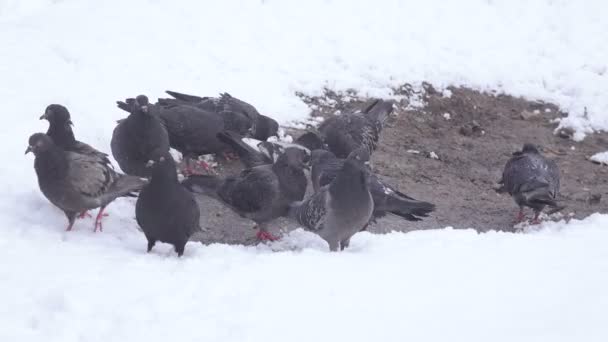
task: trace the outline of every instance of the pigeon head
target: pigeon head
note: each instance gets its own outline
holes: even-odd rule
[[[29,139],[29,144],[25,152],[25,154],[32,152],[36,155],[47,151],[53,147],[54,143],[51,138],[47,135],[43,133],[36,133],[31,135]]]
[[[353,185],[363,186],[367,186],[369,181],[369,171],[365,163],[360,160],[356,158],[347,158],[344,163],[343,167],[341,171],[345,178],[350,180]]]
[[[71,122],[70,114],[66,107],[58,104],[50,104],[46,109],[44,114],[40,118],[40,120],[45,119],[51,123],[62,124],[66,124],[73,125],[72,120]]]
[[[167,153],[163,155],[159,154],[151,159],[146,163],[146,168],[150,168],[152,170],[151,175],[153,180],[158,178],[165,179],[173,179],[177,180],[177,176],[175,163],[173,159],[170,154]]]
[[[287,147],[284,152],[278,159],[275,164],[283,165],[297,169],[301,169],[308,168],[308,164],[310,161],[310,157],[306,151],[300,148]]]
[[[366,148],[358,148],[350,153],[347,158],[347,159],[352,160],[368,165],[370,160],[370,154],[368,149]]]
[[[522,153],[537,153],[538,155],[539,151],[538,148],[534,144],[528,143],[523,144]]]
[[[320,136],[317,133],[313,132],[307,132],[298,137],[295,142],[296,143],[305,147],[312,151],[314,150],[321,149],[325,149],[325,145],[322,140]]]

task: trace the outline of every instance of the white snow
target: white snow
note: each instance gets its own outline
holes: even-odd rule
[[[37,120],[49,103],[62,103],[71,110],[78,138],[107,152],[115,120],[125,116],[113,101],[143,93],[154,99],[168,89],[210,96],[226,91],[255,104],[261,112],[277,118],[283,126],[293,121],[307,122],[308,108],[293,94],[297,91],[316,96],[326,87],[338,91],[353,89],[371,96],[392,97],[391,87],[428,81],[440,90],[452,84],[554,102],[571,114],[559,124],[575,128],[577,140],[594,129],[608,129],[608,44],[604,42],[608,26],[606,1],[569,2],[561,1],[346,1],[186,1],[0,0],[0,94],[4,123],[0,128],[3,189],[0,200],[0,341],[193,341],[415,340],[436,341],[607,341],[608,333],[605,317],[608,306],[608,216],[596,214],[583,221],[545,223],[537,233],[513,234],[491,232],[486,234],[448,229],[376,236],[359,233],[345,253],[330,254],[318,237],[298,230],[271,247],[204,246],[189,243],[184,259],[177,259],[169,246],[163,244],[148,256],[143,235],[136,229],[132,199],[120,199],[109,206],[103,234],[92,234],[92,219],[77,221],[74,232],[64,233],[65,217],[39,193],[30,155],[23,156],[29,134],[46,130],[47,123]]]
[[[603,152],[597,153],[590,157],[591,160],[596,162],[608,165],[608,151]]]

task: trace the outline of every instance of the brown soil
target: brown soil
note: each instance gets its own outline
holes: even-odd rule
[[[588,160],[589,156],[608,149],[608,133],[590,135],[581,142],[574,142],[569,137],[569,132],[554,133],[557,124],[551,120],[567,115],[552,104],[518,98],[507,95],[482,93],[466,88],[449,88],[450,96],[446,96],[427,84],[419,93],[406,85],[394,92],[404,96],[385,126],[379,146],[372,158],[374,172],[412,197],[436,203],[438,209],[428,218],[419,222],[409,222],[390,215],[369,228],[371,232],[406,231],[451,226],[455,228],[473,228],[479,231],[496,230],[514,231],[513,219],[518,208],[508,194],[500,195],[494,189],[501,175],[503,166],[513,152],[520,149],[524,141],[538,144],[546,156],[556,160],[561,172],[561,191],[560,198],[567,207],[562,213],[569,217],[582,218],[594,212],[608,212],[608,167],[592,163]],[[249,243],[255,242],[252,222],[241,219],[213,200],[201,198],[202,224],[211,229],[202,239],[208,242]],[[367,100],[352,92],[339,94],[328,90],[323,97],[299,96],[311,107],[312,115],[326,117],[357,108]],[[219,162],[218,173],[228,174],[240,171],[239,162]],[[289,230],[296,227],[283,220],[274,225]],[[409,105],[415,98],[424,104],[418,109]],[[297,136],[300,132],[291,128],[290,132]]]

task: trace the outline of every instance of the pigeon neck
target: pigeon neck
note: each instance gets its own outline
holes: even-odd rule
[[[34,165],[39,179],[62,179],[67,173],[69,166],[65,153],[62,149],[56,146],[53,146],[47,151],[39,153],[36,157]]]
[[[282,192],[289,198],[293,198],[296,200],[301,200],[305,194],[306,188],[306,177],[302,169],[290,166],[282,166],[275,164],[273,166],[273,171],[277,176]]]
[[[336,177],[329,186],[329,190],[333,197],[339,197],[343,193],[347,193],[349,197],[359,192],[367,192],[369,191],[365,174],[365,172],[349,166],[345,166],[346,169],[341,170]],[[345,189],[348,189],[348,191],[341,191]]]
[[[51,137],[54,143],[64,149],[68,148],[75,144],[76,140],[73,132],[71,128],[68,123],[60,124],[55,123],[51,122],[48,130],[47,135]]]

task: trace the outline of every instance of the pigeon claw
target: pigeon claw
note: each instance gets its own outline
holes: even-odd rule
[[[520,209],[520,210],[517,215],[515,219],[516,224],[517,223],[520,223],[524,221],[525,219],[525,215],[523,209]]]
[[[103,212],[105,208],[101,208],[98,213],[96,217],[95,222],[94,232],[98,232],[96,231],[102,232],[103,230],[102,221],[103,217],[109,216]]]
[[[86,218],[92,218],[92,216],[88,211],[84,211],[78,215],[77,218],[81,219]]]
[[[269,232],[264,230],[259,230],[256,235],[257,238],[262,241],[275,241],[280,239]]]

